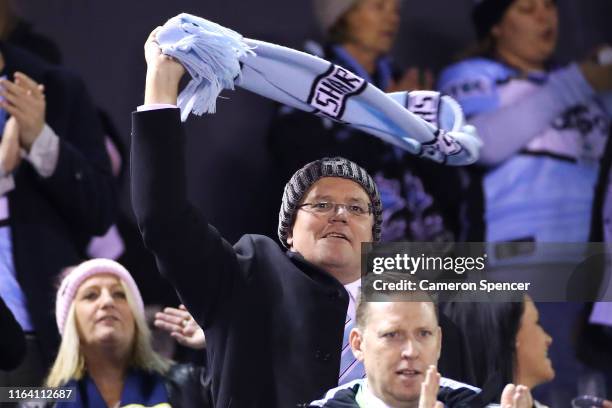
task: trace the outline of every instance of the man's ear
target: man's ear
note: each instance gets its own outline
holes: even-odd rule
[[[351,347],[353,354],[358,361],[363,361],[364,357],[363,348],[363,333],[357,328],[353,328],[349,335],[349,343]]]
[[[293,245],[293,243],[292,230],[288,235],[286,240],[288,245],[290,248],[290,250]]]

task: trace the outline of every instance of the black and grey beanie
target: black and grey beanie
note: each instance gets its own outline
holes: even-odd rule
[[[339,177],[349,179],[358,183],[366,192],[370,198],[374,217],[374,224],[372,230],[374,242],[380,241],[382,220],[382,204],[376,184],[366,170],[350,160],[340,157],[325,158],[309,163],[295,173],[285,186],[279,215],[278,236],[284,247],[288,248],[287,239],[291,231],[298,207],[309,188],[319,179],[325,177]]]

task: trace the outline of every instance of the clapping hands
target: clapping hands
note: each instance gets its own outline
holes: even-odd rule
[[[427,370],[426,374],[425,379],[421,385],[421,389],[418,408],[443,408],[443,404],[441,402],[437,401],[437,397],[439,389],[441,376],[438,372],[436,367],[432,365]]]
[[[41,133],[45,123],[46,103],[43,85],[39,84],[26,75],[20,72],[16,72],[14,76],[14,82],[7,79],[0,80],[0,95],[3,99],[0,103],[0,107],[7,111],[16,122],[18,131],[19,141],[19,145],[27,151],[29,151],[32,145]]]

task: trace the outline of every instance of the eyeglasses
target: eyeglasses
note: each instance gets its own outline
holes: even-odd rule
[[[358,217],[368,215],[372,213],[372,208],[371,204],[361,204],[357,203],[351,204],[345,204],[321,201],[321,202],[308,203],[304,203],[298,206],[298,208],[302,208],[307,207],[312,211],[316,213],[322,214],[337,213],[338,209],[342,208],[350,214],[350,215]]]

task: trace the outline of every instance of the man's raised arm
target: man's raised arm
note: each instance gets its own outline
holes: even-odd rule
[[[222,302],[226,300],[237,271],[237,261],[233,249],[187,200],[185,165],[185,134],[180,122],[180,113],[176,106],[179,82],[185,71],[181,65],[170,57],[161,54],[156,38],[157,28],[150,35],[145,45],[145,56],[147,63],[145,102],[132,117],[131,180],[132,204],[145,245],[154,253],[160,272],[173,284],[183,302],[203,328],[209,326]]]

